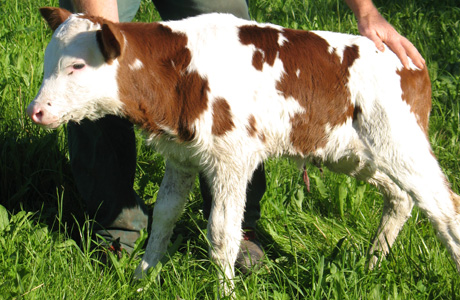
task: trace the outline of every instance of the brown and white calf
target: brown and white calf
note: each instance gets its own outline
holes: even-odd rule
[[[40,11],[55,32],[46,50],[43,83],[36,97],[27,109],[33,121],[48,128],[54,128],[69,121],[77,122],[85,118],[94,120],[110,114],[126,117],[145,131],[148,142],[167,159],[165,174],[154,210],[152,230],[144,257],[135,274],[139,277],[158,262],[165,252],[175,223],[182,211],[197,172],[202,171],[209,180],[214,201],[208,225],[211,257],[222,267],[227,278],[234,277],[233,265],[238,251],[247,184],[255,168],[268,157],[285,155],[302,164],[312,160],[323,163],[332,170],[344,173],[378,186],[384,196],[383,217],[371,249],[387,253],[410,214],[414,203],[428,216],[460,271],[460,200],[452,191],[433,154],[427,138],[428,119],[431,106],[430,81],[426,70],[404,69],[396,56],[390,51],[378,52],[372,42],[363,37],[327,32],[296,31],[269,24],[260,24],[221,14],[209,14],[180,21],[145,24],[135,23],[112,23],[100,18],[72,14],[62,9],[44,8]]]

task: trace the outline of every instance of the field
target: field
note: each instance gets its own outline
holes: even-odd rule
[[[95,260],[95,250],[90,247],[91,223],[83,214],[81,201],[75,188],[69,166],[65,128],[50,132],[34,126],[25,114],[26,107],[37,93],[43,73],[43,52],[52,34],[37,12],[40,6],[57,6],[57,1],[0,0],[0,299],[216,299],[217,269],[207,257],[206,222],[201,213],[201,197],[197,185],[175,230],[170,248],[170,256],[144,280],[136,282],[131,278],[139,260],[139,256],[116,258],[110,255],[108,266]],[[302,174],[288,159],[274,159],[266,163],[268,189],[262,201],[262,217],[258,225],[257,232],[266,253],[265,266],[249,275],[236,277],[236,299],[456,299],[460,297],[460,278],[449,255],[438,239],[427,218],[416,208],[388,255],[374,271],[366,269],[367,249],[380,220],[382,201],[379,192],[372,187],[344,176],[308,167],[313,189],[308,193],[302,180]],[[412,41],[426,59],[433,86],[433,107],[430,123],[430,140],[434,151],[454,190],[460,192],[460,94],[460,8],[457,0],[374,0],[376,6],[395,28]],[[342,0],[309,1],[305,0],[250,0],[251,15],[255,20],[274,23],[292,28],[336,31],[357,34],[356,19]],[[163,159],[151,149],[144,146],[138,135],[138,167],[135,190],[151,207],[155,200],[164,169]],[[160,19],[151,3],[144,0],[136,21],[151,21]],[[135,251],[141,255],[146,232]]]

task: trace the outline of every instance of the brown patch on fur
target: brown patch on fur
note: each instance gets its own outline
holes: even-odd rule
[[[264,144],[266,140],[266,137],[264,133],[263,132],[259,132],[257,129],[255,117],[252,115],[250,115],[248,119],[248,124],[246,127],[248,134],[251,137],[255,137],[257,136]]]
[[[108,64],[117,57],[120,64],[117,77],[120,99],[124,104],[124,113],[133,123],[150,133],[161,135],[166,131],[183,141],[191,141],[195,136],[194,121],[207,109],[208,103],[207,93],[209,90],[208,81],[195,72],[190,72],[186,70],[191,60],[191,52],[186,48],[187,38],[184,34],[174,32],[168,27],[158,23],[112,23],[100,17],[82,15],[81,17],[101,25],[103,31],[97,33],[98,42],[101,51]],[[142,62],[143,67],[133,71],[129,67],[137,59]],[[109,43],[102,43],[103,36],[108,37]],[[112,49],[104,49],[108,44]],[[103,32],[108,29],[111,33]],[[116,47],[117,42],[120,46]]]
[[[323,39],[314,33],[286,30],[284,34],[288,41],[281,49],[280,56],[286,72],[278,83],[277,89],[281,91],[285,97],[292,97],[297,100],[304,109],[304,113],[296,114],[291,120],[292,125],[291,140],[294,147],[303,154],[307,154],[325,146],[327,142],[327,127],[333,128],[344,124],[348,118],[352,118],[355,112],[354,107],[350,101],[350,96],[347,86],[349,75],[349,68],[360,55],[356,45],[345,48],[342,63],[336,53],[329,53],[329,44]],[[296,71],[300,70],[298,77]]]
[[[327,139],[326,126],[336,127],[346,122],[348,118],[356,117],[357,112],[349,100],[350,96],[347,85],[349,74],[349,68],[359,56],[359,50],[357,45],[345,47],[342,62],[339,56],[334,53],[328,53],[329,45],[326,40],[311,32],[285,29],[281,31],[273,28],[254,26],[241,26],[239,34],[241,43],[245,45],[253,44],[257,49],[253,55],[253,66],[258,70],[262,70],[263,62],[273,66],[277,55],[283,63],[284,73],[277,84],[277,88],[286,98],[291,97],[297,100],[306,112],[292,116],[291,142],[296,149],[303,154],[307,154],[325,146]],[[285,39],[281,46],[279,42],[281,35]],[[259,54],[261,50],[264,55],[263,57]]]
[[[156,23],[119,23],[115,25],[123,35],[126,40],[126,45],[119,59],[118,80],[120,98],[124,105],[125,114],[131,121],[150,133],[161,135],[166,130],[171,132],[182,141],[191,141],[195,136],[195,129],[193,124],[200,115],[207,109],[208,101],[207,94],[209,90],[208,81],[195,72],[190,72],[186,70],[191,60],[191,53],[186,47],[187,39],[185,35],[173,32],[169,27]],[[128,67],[137,60],[141,60],[143,67],[133,71]]]
[[[255,50],[253,56],[252,63],[255,69],[259,71],[262,71],[263,67],[264,60],[264,56],[262,52],[259,50]]]
[[[429,116],[431,109],[431,84],[428,73],[427,68],[420,70],[409,70],[404,68],[396,73],[401,77],[402,98],[411,108],[411,112],[417,116],[417,121],[420,127],[421,127],[427,136],[428,133],[428,128]]]
[[[460,214],[460,196],[455,193],[451,190],[450,189],[451,196],[451,200],[454,206],[455,210],[455,211],[459,216]]]
[[[266,137],[264,133],[261,133],[259,136],[260,139],[264,144],[266,140]]]
[[[212,106],[213,121],[211,133],[216,136],[223,136],[226,132],[230,131],[235,127],[232,118],[230,106],[226,100],[222,98],[217,98]]]
[[[246,127],[248,132],[248,135],[251,137],[255,137],[257,133],[256,122],[255,118],[252,114],[248,119],[248,126]]]
[[[280,48],[276,37],[276,44],[270,48],[279,48],[279,57],[284,66],[284,74],[277,84],[277,88],[284,96],[296,99],[306,112],[292,116],[291,141],[294,147],[303,154],[307,154],[325,146],[327,139],[326,128],[338,126],[346,122],[348,118],[352,118],[355,111],[349,99],[349,92],[346,86],[349,75],[349,68],[359,56],[359,48],[355,45],[345,48],[341,62],[339,56],[334,53],[328,53],[329,45],[326,40],[311,32],[299,31],[286,29],[281,33],[286,40]]]
[[[239,27],[239,34],[240,42],[244,45],[248,45],[253,44],[257,49],[254,53],[252,62],[254,67],[258,70],[261,71],[264,63],[266,63],[273,67],[278,51],[279,52],[279,48],[278,40],[280,32],[279,30],[269,27],[260,27],[256,25],[247,25]]]

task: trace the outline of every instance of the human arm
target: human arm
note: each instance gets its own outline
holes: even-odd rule
[[[72,0],[73,5],[76,11],[89,14],[95,16],[99,16],[104,18],[113,22],[119,22],[117,0],[106,0],[102,1],[94,0]]]
[[[372,40],[380,51],[384,51],[384,43],[398,56],[404,66],[408,68],[409,66],[408,56],[418,68],[423,69],[425,65],[425,61],[413,44],[406,38],[400,35],[385,19],[378,11],[372,2],[372,0],[345,0],[348,5],[355,15],[358,22],[358,28],[361,34]]]

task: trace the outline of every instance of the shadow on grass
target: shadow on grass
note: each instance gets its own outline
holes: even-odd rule
[[[38,134],[29,135],[12,130],[0,132],[0,204],[13,214],[21,210],[37,214],[38,221],[43,222],[52,230],[58,230],[63,224],[67,224],[67,232],[71,232],[70,228],[74,228],[77,222],[81,223],[84,219],[83,206],[79,198],[74,185],[69,163],[64,151],[60,145],[65,145],[64,136],[61,132],[55,131],[40,135]],[[79,237],[76,232],[71,237]]]

